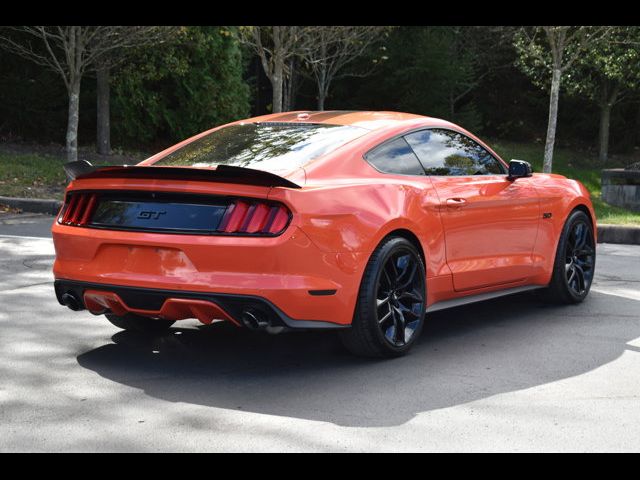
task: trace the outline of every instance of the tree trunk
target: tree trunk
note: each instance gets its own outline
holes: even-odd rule
[[[553,155],[555,140],[558,110],[558,105],[561,77],[561,70],[558,68],[554,68],[553,71],[550,96],[548,126],[544,154],[543,173],[551,173],[552,169]]]
[[[317,106],[317,111],[323,111],[325,107],[325,102],[328,92],[327,80],[328,81],[326,58],[327,60],[327,48],[328,40],[323,33],[320,43],[320,58],[325,60],[320,64],[319,69],[316,74],[317,85],[318,89]]]
[[[325,104],[326,98],[328,94],[328,87],[327,82],[328,82],[326,69],[322,67],[318,73],[317,80],[318,93],[317,102],[317,109],[322,112],[325,108]]]
[[[97,137],[96,141],[98,154],[111,155],[110,138],[110,92],[109,88],[110,72],[108,67],[97,69]]]
[[[273,91],[272,110],[273,113],[277,113],[282,112],[283,84],[284,62],[280,59],[275,59],[274,64],[273,74],[270,79],[272,84]]]
[[[290,83],[291,79],[285,77],[285,81],[283,83],[283,94],[282,107],[282,111],[286,112],[291,110],[290,103]]]
[[[70,162],[77,161],[78,157],[77,152],[77,141],[79,117],[80,78],[77,79],[73,79],[70,84],[69,93],[68,120],[66,138],[66,148],[67,160]]]
[[[608,156],[609,136],[610,130],[610,120],[612,105],[606,101],[601,104],[601,110],[599,132],[599,163],[604,164],[607,162]]]
[[[297,89],[297,71],[296,58],[294,57],[289,61],[288,70],[284,83],[282,109],[284,111],[290,111],[295,109],[295,100]]]
[[[610,130],[610,121],[612,108],[616,103],[621,89],[620,84],[614,83],[613,87],[610,89],[610,85],[607,81],[604,86],[604,94],[600,104],[601,110],[599,133],[599,162],[602,164],[606,164],[608,157],[608,153]]]

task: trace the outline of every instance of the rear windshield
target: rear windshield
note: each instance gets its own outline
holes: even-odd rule
[[[318,124],[264,123],[235,124],[215,131],[190,143],[155,162],[154,165],[168,166],[210,167],[223,164],[257,169],[275,173],[295,170],[312,160],[332,151],[349,141],[365,134],[369,131],[360,127]]]

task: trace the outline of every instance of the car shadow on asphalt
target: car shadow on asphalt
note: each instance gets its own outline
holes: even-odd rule
[[[408,356],[396,359],[374,360],[354,357],[345,352],[334,332],[298,332],[274,336],[252,333],[225,323],[217,323],[195,329],[173,328],[166,334],[150,338],[131,332],[119,332],[112,337],[112,342],[77,356],[79,364],[109,380],[143,390],[148,395],[163,400],[334,423],[341,426],[376,427],[401,425],[420,413],[462,404],[498,394],[530,388],[582,374],[615,360],[629,347],[626,343],[640,336],[638,317],[640,302],[593,291],[584,303],[574,306],[553,306],[542,303],[531,292],[429,314],[424,332]]]

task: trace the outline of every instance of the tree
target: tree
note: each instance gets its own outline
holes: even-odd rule
[[[543,27],[522,28],[515,34],[514,45],[519,54],[518,65],[538,86],[547,86],[548,74],[551,73],[551,79],[549,103],[549,113],[544,155],[543,172],[548,173],[552,172],[553,151],[554,149],[561,82],[564,74],[593,44],[604,38],[609,31],[608,27],[568,26],[541,26]]]
[[[388,27],[373,26],[324,26],[305,32],[308,37],[301,51],[301,56],[306,65],[312,73],[317,85],[317,110],[324,110],[326,100],[332,81],[340,76],[365,76],[371,73],[371,68],[359,73],[339,74],[346,66],[367,53],[372,44],[381,39],[388,30]]]
[[[383,54],[387,59],[378,62],[374,71],[365,79],[345,78],[335,82],[333,89],[334,101],[349,109],[391,109],[444,118],[460,124],[473,131],[480,131],[485,124],[476,103],[476,93],[479,88],[495,79],[500,71],[512,65],[514,58],[511,35],[508,41],[502,40],[502,32],[492,27],[440,26],[424,27],[396,27],[390,30],[380,46],[374,44],[365,55],[347,67],[352,71],[366,71],[371,66],[371,56]]]
[[[112,50],[95,66],[97,85],[97,112],[96,147],[98,154],[109,155],[111,151],[110,106],[110,74],[111,70],[125,62],[138,49],[151,46],[155,46],[173,40],[183,32],[184,28],[168,26],[113,26],[108,33],[112,38],[117,38],[118,47]]]
[[[141,143],[154,144],[154,148],[164,146],[220,124],[249,116],[249,87],[243,79],[243,61],[240,47],[232,27],[210,26],[188,26],[175,42],[166,43],[163,48],[154,49],[148,48],[139,49],[121,67],[114,71],[112,80],[113,134],[117,141],[139,147]]]
[[[80,89],[82,79],[87,71],[98,68],[119,50],[131,45],[131,36],[122,34],[122,27],[104,26],[23,26],[21,27],[6,27],[21,34],[16,36],[4,34],[0,36],[0,44],[10,51],[31,61],[54,71],[63,79],[68,95],[68,114],[66,138],[67,161],[76,161],[77,157]],[[150,27],[127,27],[133,29],[144,29]]]
[[[309,33],[317,27],[303,26],[249,26],[240,28],[238,32],[240,40],[251,48],[259,57],[264,70],[272,85],[273,94],[272,107],[272,113],[282,112],[283,102],[283,89],[285,77],[287,73],[287,63],[294,57],[299,56],[305,47],[305,42],[310,40]]]
[[[298,68],[299,62],[298,57],[295,56],[290,58],[286,65],[284,81],[283,82],[283,91],[282,110],[285,111],[293,110],[299,85],[298,78],[299,77]]]
[[[598,142],[599,159],[600,163],[605,164],[608,158],[610,124],[612,108],[640,87],[640,70],[638,66],[640,59],[640,35],[636,27],[620,26],[612,28],[607,36],[594,43],[587,50],[576,62],[574,66],[569,72],[567,86],[569,93],[583,96],[596,103],[600,110],[600,116]]]

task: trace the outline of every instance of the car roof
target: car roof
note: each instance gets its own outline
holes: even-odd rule
[[[340,111],[297,111],[277,113],[255,117],[242,121],[242,123],[265,122],[315,123],[337,125],[354,126],[370,130],[374,130],[394,126],[403,123],[407,121],[420,119],[427,120],[431,117],[408,113],[388,111],[352,111],[342,110]]]

